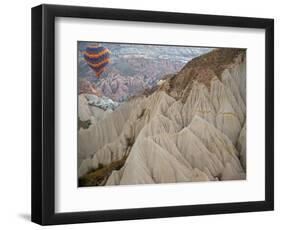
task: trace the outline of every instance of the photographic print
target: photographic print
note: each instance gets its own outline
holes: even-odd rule
[[[190,182],[203,182],[237,180],[246,180],[246,49],[234,48],[193,47],[183,46],[139,44],[111,43],[95,41],[78,41],[77,48],[78,117],[77,126],[77,138],[78,144],[77,157],[78,187],[97,186],[129,185]]]

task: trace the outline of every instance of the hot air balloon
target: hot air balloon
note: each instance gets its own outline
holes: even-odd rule
[[[110,61],[109,50],[98,44],[93,44],[95,45],[90,45],[86,47],[86,49],[84,53],[84,58],[87,63],[91,69],[95,72],[96,77],[98,77],[104,72],[105,68],[109,62]]]

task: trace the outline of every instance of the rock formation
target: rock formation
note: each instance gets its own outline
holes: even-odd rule
[[[85,61],[84,56],[84,52],[87,46],[88,42],[79,42],[78,57],[78,70],[79,82],[81,82],[79,89],[80,93],[92,94],[92,88],[99,94],[110,98],[115,101],[121,102],[126,101],[130,97],[140,93],[145,90],[149,90],[155,86],[165,75],[175,73],[179,71],[183,67],[185,63],[193,58],[198,56],[211,50],[210,48],[187,47],[173,46],[174,47],[167,46],[127,44],[105,43],[99,43],[104,47],[108,48],[110,51],[110,61],[106,67],[106,71],[97,78],[92,70]]]
[[[84,94],[82,93],[89,94],[93,94],[99,96],[99,93],[93,83],[92,85],[88,80],[84,79],[79,79],[78,85],[79,93],[80,94]]]
[[[217,49],[193,59],[184,66],[181,71],[162,82],[157,89],[148,95],[142,95],[132,98],[126,103],[121,104],[115,111],[104,114],[100,111],[91,111],[84,96],[79,97],[79,116],[83,119],[88,119],[94,116],[96,121],[91,124],[88,129],[80,129],[78,135],[78,170],[79,182],[81,186],[167,183],[197,181],[241,180],[246,178],[246,51],[242,49],[228,49]]]

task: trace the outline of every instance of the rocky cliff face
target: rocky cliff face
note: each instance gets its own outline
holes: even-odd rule
[[[88,80],[84,79],[79,79],[78,85],[79,93],[80,94],[84,94],[82,93],[89,94],[93,94],[99,96],[99,93],[93,83],[92,85]]]
[[[177,74],[169,78],[155,91],[147,96],[140,96],[133,98],[127,103],[122,104],[113,112],[105,114],[88,128],[79,130],[79,146],[78,155],[79,181],[81,186],[97,185],[145,184],[199,181],[236,180],[246,179],[246,54],[244,49],[217,49],[192,60]]]

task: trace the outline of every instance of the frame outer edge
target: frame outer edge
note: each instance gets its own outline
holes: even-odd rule
[[[42,8],[42,80],[42,153],[42,220],[41,225],[49,225],[54,223],[55,209],[55,50],[54,46],[55,26],[55,16],[54,11],[50,9],[49,5],[43,4]]]
[[[32,56],[31,61],[31,69],[32,71],[31,76],[32,80],[31,91],[32,89],[31,98],[32,103],[31,120],[31,136],[32,140],[31,145],[31,185],[31,220],[36,223],[42,224],[42,207],[43,209],[42,200],[42,185],[43,181],[42,176],[42,133],[42,63],[43,54],[42,51],[42,42],[43,36],[42,32],[43,12],[42,5],[32,8],[31,13],[31,25],[32,29],[31,36],[31,52]]]
[[[266,156],[265,163],[266,167],[265,168],[266,172],[265,179],[265,187],[266,185],[265,194],[265,198],[268,206],[268,210],[274,210],[274,19],[268,19],[266,27],[265,40],[266,38],[266,64],[265,81],[266,103],[265,114],[266,112],[266,125],[265,129],[266,135],[265,133],[266,143],[265,152]]]

